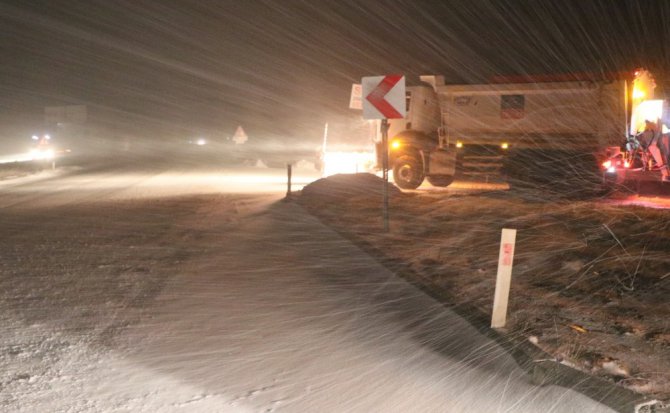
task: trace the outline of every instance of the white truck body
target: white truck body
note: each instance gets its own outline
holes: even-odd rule
[[[390,136],[409,129],[429,134],[436,133],[439,127],[443,128],[443,145],[459,142],[465,144],[487,144],[498,145],[506,142],[511,146],[533,144],[536,138],[541,137],[558,140],[562,138],[574,141],[582,137],[591,138],[580,143],[596,147],[605,147],[626,137],[626,82],[622,80],[596,82],[590,81],[465,85],[445,85],[442,76],[422,76],[421,79],[432,86],[433,90],[421,86],[408,88],[409,100],[407,119],[391,120]],[[564,142],[556,142],[560,146]]]
[[[622,144],[632,128],[629,123],[631,109],[653,96],[654,80],[647,71],[637,71],[635,75],[615,76],[601,80],[586,76],[548,76],[541,79],[518,79],[504,83],[468,85],[447,85],[442,76],[421,76],[422,85],[407,87],[407,118],[389,120],[389,130],[391,162],[398,160],[404,165],[392,166],[396,183],[403,188],[412,188],[427,178],[447,182],[447,176],[456,174],[473,166],[482,167],[483,172],[470,173],[500,174],[503,158],[512,159],[512,153],[521,154],[530,160],[540,151],[549,157],[552,150],[559,157],[570,160],[577,153],[589,154],[591,163],[605,156],[606,148]],[[398,172],[402,172],[401,181],[395,178]],[[518,152],[517,150],[532,150],[537,152]]]

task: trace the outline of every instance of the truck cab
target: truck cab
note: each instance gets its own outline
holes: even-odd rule
[[[409,86],[406,90],[406,117],[402,119],[390,119],[388,132],[389,140],[389,163],[393,172],[393,179],[397,186],[404,189],[416,189],[426,179],[435,186],[448,186],[453,180],[456,171],[456,153],[454,144],[450,146],[445,136],[441,132],[441,113],[440,102],[433,86],[428,83],[416,86]],[[380,146],[377,151],[379,159],[381,152]]]

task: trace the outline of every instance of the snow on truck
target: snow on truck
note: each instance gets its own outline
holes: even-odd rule
[[[644,120],[658,121],[659,113],[650,113],[651,106],[645,103],[653,97],[654,79],[648,71],[638,70],[631,73],[609,75],[571,74],[567,75],[500,77],[488,84],[470,85],[448,85],[442,76],[421,76],[422,85],[407,87],[407,116],[403,119],[389,119],[389,163],[396,185],[404,189],[416,189],[426,178],[433,186],[447,186],[458,176],[469,176],[487,179],[505,177],[511,185],[530,182],[550,187],[579,184],[585,186],[601,184],[604,160],[606,173],[618,175],[614,181],[621,181],[619,169],[612,170],[612,163],[623,166],[626,160],[623,151],[615,151],[627,137],[637,134],[645,125]],[[381,157],[381,145],[377,144],[378,164]]]

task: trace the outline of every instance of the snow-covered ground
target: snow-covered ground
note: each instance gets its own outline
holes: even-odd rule
[[[32,160],[32,155],[28,152],[24,152],[26,153],[21,153],[5,155],[0,155],[0,164],[18,162],[24,162]]]
[[[281,201],[286,190],[280,183],[284,170],[246,171],[257,178],[249,181],[241,171],[217,174],[146,170],[138,172],[109,171],[92,173],[80,171],[4,186],[0,223],[2,258],[0,265],[0,410],[11,412],[145,412],[398,411],[602,412],[610,410],[571,390],[557,387],[536,387],[501,348],[475,331],[463,320],[393,274],[296,205]]]
[[[544,356],[652,398],[670,399],[670,332],[667,327],[670,310],[667,301],[670,284],[668,257],[667,199],[616,194],[600,199],[547,200],[537,191],[509,191],[499,186],[467,191],[464,184],[444,189],[401,192],[391,186],[389,233],[382,231],[382,182],[374,176],[361,174],[334,176],[307,186],[298,201],[333,228],[360,244],[380,259],[411,270],[411,277],[449,296],[448,303],[459,306],[464,305],[483,318],[490,317],[493,299],[501,228],[517,228],[517,235],[508,319],[505,333],[512,337],[525,337],[549,354]]]

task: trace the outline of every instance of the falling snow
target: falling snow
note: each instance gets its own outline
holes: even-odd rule
[[[0,383],[0,410],[10,412],[172,412],[437,411],[460,412],[584,412],[631,411],[636,402],[670,401],[670,287],[668,199],[651,194],[583,192],[593,175],[575,158],[556,158],[542,146],[534,152],[556,172],[571,171],[571,181],[549,177],[550,190],[560,183],[574,191],[567,197],[512,185],[513,179],[458,180],[445,190],[424,183],[416,192],[390,187],[390,231],[383,232],[381,179],[373,174],[323,176],[348,168],[349,172],[371,172],[378,129],[348,107],[352,85],[368,75],[404,74],[410,87],[419,85],[419,75],[443,75],[447,84],[485,84],[495,78],[585,74],[599,78],[644,67],[654,73],[658,98],[670,90],[669,3],[651,1],[362,1],[312,2],[300,0],[139,1],[0,0]],[[518,229],[508,326],[497,335],[543,351],[544,362],[581,372],[604,383],[597,398],[575,383],[545,383],[472,319],[489,317],[501,228]],[[555,110],[551,125],[576,126],[557,115],[577,112],[600,130],[619,128],[606,119],[590,119],[577,103]],[[48,136],[55,159],[35,160],[33,136]],[[570,141],[554,138],[551,145],[572,150]],[[292,165],[292,193],[287,187],[287,164]],[[601,96],[596,94],[588,103],[600,110]]]

